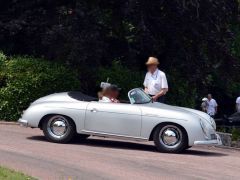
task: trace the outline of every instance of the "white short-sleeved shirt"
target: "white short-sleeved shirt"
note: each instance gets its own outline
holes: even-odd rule
[[[104,95],[100,101],[99,99],[99,102],[103,102],[108,103],[112,102],[111,99],[105,96]]]
[[[216,101],[217,100],[212,99],[209,101],[210,100],[207,101],[208,105],[207,108],[207,112],[210,116],[214,116],[216,113],[216,109],[215,109],[218,105]]]
[[[236,101],[237,109],[238,112],[240,112],[240,97],[238,97]]]
[[[163,72],[158,69],[153,73],[153,74],[149,72],[147,72],[145,77],[144,84],[143,84],[148,90],[148,92],[147,93],[151,95],[155,95],[161,91],[161,89],[166,88],[168,88],[168,84],[166,76],[164,72]]]

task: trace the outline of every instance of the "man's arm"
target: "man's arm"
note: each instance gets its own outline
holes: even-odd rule
[[[144,89],[145,93],[148,93],[148,89],[147,86],[148,82],[147,78],[147,74],[146,74],[143,85],[144,85]]]
[[[146,86],[144,90],[146,94],[147,92],[148,94],[148,88]]]
[[[162,90],[154,96],[153,97],[154,102],[155,101],[160,97],[164,95],[168,92],[168,88],[162,88],[164,89],[160,89]]]

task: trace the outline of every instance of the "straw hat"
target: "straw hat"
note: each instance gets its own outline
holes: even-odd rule
[[[159,65],[159,62],[157,58],[153,57],[149,57],[148,62],[147,60],[146,65]]]

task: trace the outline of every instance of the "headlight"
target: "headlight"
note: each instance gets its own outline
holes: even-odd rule
[[[211,116],[210,118],[211,124],[214,129],[215,131],[216,129],[216,125],[215,121]]]
[[[207,132],[207,127],[204,121],[202,120],[200,120],[200,124],[203,132],[206,139],[209,139]]]

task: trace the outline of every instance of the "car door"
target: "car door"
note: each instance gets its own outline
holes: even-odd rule
[[[91,102],[90,102],[86,110],[86,116],[84,126],[85,126],[85,130],[91,131],[99,133],[107,133],[116,135],[127,136],[136,137],[140,137],[141,125],[141,110],[138,106],[129,104],[113,103]]]

